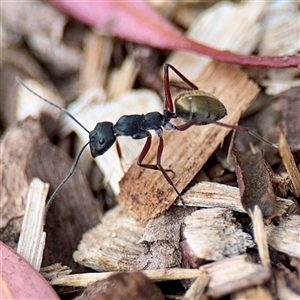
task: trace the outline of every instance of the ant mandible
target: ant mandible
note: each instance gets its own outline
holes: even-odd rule
[[[121,116],[115,125],[111,122],[99,122],[92,131],[87,130],[78,120],[65,109],[60,107],[39,95],[32,90],[23,82],[17,77],[17,81],[35,95],[46,102],[62,111],[84,129],[89,135],[89,140],[78,153],[69,174],[65,178],[54,191],[47,203],[45,211],[45,217],[57,193],[66,182],[73,174],[76,168],[81,155],[89,144],[92,157],[94,158],[105,153],[117,140],[117,136],[129,136],[135,139],[142,139],[146,138],[146,142],[137,160],[137,164],[142,167],[154,170],[159,170],[181,199],[181,195],[172,181],[167,172],[161,165],[161,159],[164,147],[163,132],[163,127],[167,130],[173,130],[184,131],[195,125],[204,125],[212,123],[233,129],[247,132],[261,140],[272,146],[277,147],[245,127],[226,124],[218,121],[227,115],[226,107],[213,95],[200,90],[179,71],[173,66],[169,64],[164,64],[164,90],[165,96],[163,113],[157,112],[152,112],[140,115],[137,114]],[[178,94],[173,103],[170,89],[169,69],[172,69],[188,86],[187,91]],[[143,161],[149,150],[151,145],[152,136],[149,130],[154,130],[159,138],[159,142],[156,160],[156,164],[144,164]],[[182,119],[185,123],[177,126],[169,121],[177,118]]]

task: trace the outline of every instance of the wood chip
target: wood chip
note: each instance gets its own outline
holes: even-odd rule
[[[184,218],[192,213],[196,208],[189,208],[183,209],[179,207],[172,207],[163,214],[149,221],[146,226],[144,233],[139,242],[143,247],[143,253],[139,256],[137,265],[138,269],[158,269],[180,267],[182,264],[182,252],[179,244],[181,237],[181,228]]]
[[[270,219],[276,215],[276,197],[274,193],[270,176],[270,172],[265,161],[261,152],[254,155],[253,154],[247,155],[241,153],[235,148],[232,153],[233,154],[239,188],[241,197],[241,201],[244,208],[248,214],[257,205],[263,213],[264,218],[270,218]]]
[[[232,211],[222,208],[212,208],[210,209],[200,209],[184,219],[183,236],[183,241],[181,245],[183,249],[183,255],[188,254],[187,258],[190,265],[196,267],[204,261],[215,261],[245,253],[246,249],[255,246],[250,235],[242,231],[240,224],[236,222]],[[194,253],[192,262],[191,259],[191,253]]]
[[[299,53],[300,48],[299,41],[299,21],[300,15],[297,2],[291,1],[286,3],[279,1],[275,1],[266,6],[265,13],[263,20],[263,28],[261,40],[259,47],[259,51],[260,55],[268,55],[272,56],[279,55],[291,55]],[[266,87],[265,93],[275,95],[289,89],[300,85],[299,78],[299,68],[289,68],[280,70],[279,69],[267,70],[267,77],[261,80],[261,84]],[[289,35],[285,33],[289,31]]]
[[[36,56],[54,72],[60,75],[78,71],[81,59],[80,49],[71,43],[68,44],[63,42],[63,38],[65,33],[65,28],[67,21],[66,15],[49,3],[44,2],[30,3],[26,3],[6,2],[2,8],[5,13],[5,17],[3,21],[8,28],[15,33],[24,37]]]
[[[142,235],[144,229],[143,225],[138,223],[131,217],[127,213],[121,206],[117,206],[106,213],[103,218],[101,223],[84,234],[82,240],[78,246],[78,250],[74,252],[73,257],[76,262],[98,271],[125,271],[135,269],[138,257],[142,252],[142,246],[138,244],[138,242]]]
[[[176,280],[191,279],[196,278],[203,273],[203,270],[193,269],[172,268],[172,269],[147,270],[141,272],[145,275],[150,279],[157,282],[164,281]],[[69,275],[62,277],[53,279],[50,283],[51,285],[55,285],[85,287],[94,282],[98,280],[102,280],[107,278],[112,275],[120,273],[118,272],[104,272],[102,273],[95,273],[75,274]]]
[[[265,228],[267,234],[268,240],[269,245],[270,245],[278,251],[282,252],[289,255],[300,259],[300,237],[299,233],[300,223],[300,215],[291,215],[282,219],[278,226],[273,225],[271,224]]]
[[[44,226],[44,214],[46,201],[46,197],[49,189],[49,184],[43,182],[37,178],[34,178],[30,184],[26,202],[26,206],[21,230],[20,234],[20,238],[18,244],[17,252],[25,258],[33,267],[39,271],[42,261],[45,244],[46,234],[43,230]]]
[[[138,67],[135,61],[132,57],[127,57],[124,61],[121,67],[122,68],[117,69],[113,72],[108,80],[109,84],[108,89],[107,87],[108,93],[108,99],[115,99],[120,97],[127,92],[129,92],[132,88],[136,78],[138,71]],[[132,113],[137,113],[133,111],[132,111]]]
[[[73,272],[72,271],[68,266],[62,266],[61,264],[57,263],[55,263],[55,264],[44,267],[43,266],[40,270],[40,273],[48,280],[50,281],[51,279],[59,277],[68,275]]]
[[[292,183],[292,190],[294,194],[298,197],[300,197],[300,173],[298,169],[293,156],[291,152],[290,148],[286,139],[283,132],[283,128],[281,125],[280,132],[280,138],[279,151]]]
[[[104,87],[106,79],[111,56],[113,48],[113,43],[112,38],[92,32],[92,33],[87,34],[84,40],[84,48],[83,55],[82,64],[80,68],[80,80],[81,92],[84,92],[92,88],[99,87],[99,86]],[[107,59],[103,59],[104,56]]]
[[[240,198],[239,189],[235,187],[228,186],[226,185],[213,182],[200,182],[191,188],[183,195],[183,199],[186,206],[203,207],[221,207],[240,212],[246,212],[242,206]],[[299,209],[295,203],[291,200],[277,197],[276,201],[277,207],[277,216],[281,216],[292,213],[296,213]],[[175,204],[181,206],[182,204],[178,199]]]
[[[253,227],[253,231],[254,239],[257,245],[261,264],[267,268],[271,268],[271,264],[269,254],[267,238],[266,233],[264,228],[263,217],[262,213],[259,207],[255,206],[253,210],[253,211],[248,212],[252,220]]]
[[[247,255],[240,255],[231,258],[222,260],[217,262],[206,265],[200,268],[207,272],[211,279],[206,294],[211,297],[218,298],[225,295],[242,289],[248,287],[261,284],[267,281],[270,277],[271,273],[269,269],[261,265],[252,263],[247,261]]]
[[[240,255],[235,257],[206,265],[198,269],[185,269],[179,268],[156,270],[152,270],[142,271],[143,274],[153,281],[164,281],[188,279],[196,278],[203,275],[203,271],[209,275],[210,279],[206,295],[216,298],[247,287],[264,283],[270,276],[270,270],[258,264],[255,264],[247,261],[246,255]],[[102,273],[90,273],[70,275],[63,277],[53,279],[50,283],[52,285],[75,286],[80,287],[85,287],[98,280],[103,280],[116,273],[117,272],[106,272]]]

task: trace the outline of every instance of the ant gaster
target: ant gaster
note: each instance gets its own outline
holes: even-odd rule
[[[222,126],[241,131],[245,131],[272,146],[277,147],[256,134],[245,127],[216,122],[227,115],[226,107],[212,94],[201,91],[181,73],[173,66],[169,64],[164,64],[164,90],[165,96],[163,113],[157,112],[152,112],[145,114],[124,115],[114,124],[111,122],[99,122],[91,132],[84,127],[80,122],[65,109],[58,106],[37,94],[27,86],[17,77],[17,81],[27,89],[41,99],[61,110],[89,133],[89,142],[85,144],[79,152],[69,173],[66,177],[55,190],[48,201],[45,211],[45,217],[49,208],[57,193],[67,180],[73,175],[80,157],[84,150],[89,144],[92,157],[94,158],[105,153],[116,141],[118,136],[129,136],[135,139],[142,139],[146,138],[146,142],[137,161],[138,165],[145,168],[161,171],[165,178],[176,192],[181,200],[180,194],[167,172],[162,166],[161,161],[164,146],[163,133],[163,129],[184,131],[195,125],[204,125],[212,123]],[[170,89],[169,69],[171,69],[189,86],[187,91],[180,93],[173,102]],[[149,130],[154,130],[159,139],[156,164],[143,164],[144,159],[150,149],[152,136]],[[177,118],[186,122],[177,126],[169,121]]]

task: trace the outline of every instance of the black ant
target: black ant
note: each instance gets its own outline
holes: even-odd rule
[[[169,64],[164,64],[164,90],[165,96],[163,113],[157,112],[152,112],[140,115],[137,114],[121,116],[115,125],[111,122],[103,122],[97,123],[96,127],[91,131],[87,130],[80,122],[65,109],[60,107],[39,95],[29,88],[17,77],[17,81],[36,96],[59,109],[81,126],[89,135],[89,142],[84,145],[77,155],[73,165],[69,173],[54,191],[47,203],[45,211],[45,217],[51,204],[59,190],[74,173],[80,157],[86,147],[90,145],[91,154],[93,158],[103,154],[116,142],[118,136],[129,136],[135,139],[142,139],[146,138],[146,142],[137,161],[138,165],[145,168],[161,171],[165,178],[181,199],[181,195],[167,173],[167,171],[173,171],[164,169],[161,164],[161,159],[164,146],[163,133],[163,129],[184,131],[195,125],[204,125],[212,123],[240,131],[248,132],[250,134],[272,146],[277,147],[245,127],[226,124],[217,121],[228,115],[225,106],[213,95],[209,93],[201,91],[181,73],[173,66]],[[170,68],[189,86],[187,91],[180,93],[173,102],[170,89],[169,70]],[[150,149],[152,136],[149,130],[154,130],[159,139],[156,164],[143,164],[144,159]],[[177,118],[182,119],[185,123],[181,125],[172,124],[169,120]]]

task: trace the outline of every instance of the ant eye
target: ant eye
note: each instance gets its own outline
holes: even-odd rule
[[[105,142],[105,141],[102,137],[99,141],[100,144],[104,144]]]

